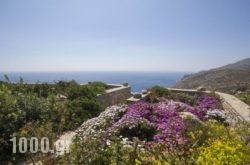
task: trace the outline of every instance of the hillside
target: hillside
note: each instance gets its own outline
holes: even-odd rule
[[[231,164],[250,164],[249,131],[247,122],[242,123],[239,115],[231,110],[232,106],[225,106],[226,101],[221,102],[220,97],[214,93],[199,92],[190,94],[182,92],[176,93],[159,86],[151,88],[147,99],[133,103],[115,105],[108,107],[104,110],[97,100],[95,100],[96,96],[106,85],[102,83],[89,83],[85,85],[79,85],[74,81],[69,82],[59,82],[50,86],[46,84],[13,84],[6,82],[0,83],[0,98],[1,102],[0,115],[0,164],[28,164],[65,165],[69,164],[100,165],[120,164],[125,165],[155,165],[162,164],[166,165],[175,164],[220,164],[225,161]],[[237,130],[233,127],[237,121]],[[43,139],[48,139],[45,144]],[[58,95],[63,93],[65,97]]]
[[[202,71],[197,73],[184,76],[181,80],[174,85],[175,88],[196,88],[200,86],[207,88],[205,89],[214,90],[232,93],[230,92],[233,92],[239,88],[250,84],[250,58],[246,59],[242,60],[235,63],[226,65],[221,67],[205,71]]]

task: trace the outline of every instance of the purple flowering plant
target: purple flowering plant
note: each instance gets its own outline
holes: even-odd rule
[[[165,144],[171,147],[175,147],[176,144],[173,142],[184,142],[186,138],[183,138],[182,133],[184,131],[185,125],[183,120],[175,110],[175,106],[171,106],[172,102],[168,102],[171,104],[163,103],[152,104],[144,102],[139,102],[130,106],[127,111],[125,115],[117,122],[113,126],[109,132],[114,132],[118,133],[122,136],[127,137],[131,139],[135,136],[141,140],[145,140],[147,142],[151,142],[153,141],[158,143]]]
[[[214,97],[206,95],[203,96],[200,97],[200,99],[199,97],[196,103],[196,106],[201,109],[219,109],[220,107],[219,101]]]
[[[213,109],[219,109],[219,103],[217,99],[213,97],[204,95],[200,97],[196,102],[196,106],[191,106],[185,103],[180,102],[171,100],[164,100],[158,103],[138,102],[133,104],[129,106],[125,114],[121,118],[121,119],[114,123],[112,127],[108,131],[110,135],[116,134],[120,136],[126,137],[130,139],[136,137],[145,142],[149,144],[164,144],[168,148],[174,148],[178,146],[182,145],[188,142],[188,138],[185,132],[186,128],[185,121],[180,117],[179,112],[189,112],[196,116],[201,120],[205,121],[207,116],[207,112]]]

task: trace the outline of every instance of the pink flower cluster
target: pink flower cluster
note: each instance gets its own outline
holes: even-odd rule
[[[129,135],[136,135],[144,138],[140,140],[144,140],[149,141],[153,140],[159,143],[163,143],[175,148],[176,142],[184,141],[182,134],[185,127],[184,121],[183,120],[176,111],[174,106],[162,103],[152,104],[144,102],[137,102],[129,107],[126,113],[119,121],[114,124],[112,129],[114,132],[118,132],[123,136]],[[124,135],[124,131],[126,134]]]
[[[219,109],[220,107],[219,101],[214,97],[208,96],[209,95],[206,95],[202,96],[197,100],[196,105],[198,108],[203,109]]]
[[[215,98],[208,96],[203,96],[197,100],[196,106],[193,107],[187,104],[170,100],[166,100],[163,102],[153,104],[145,102],[138,102],[129,106],[127,112],[123,115],[121,119],[116,122],[109,131],[110,135],[115,133],[122,136],[130,138],[130,139],[135,136],[142,140],[149,142],[153,141],[161,144],[165,144],[169,148],[173,148],[188,141],[185,132],[186,129],[184,120],[180,117],[179,112],[189,112],[193,114],[202,120],[205,120],[207,112],[212,109],[218,109],[219,103]]]

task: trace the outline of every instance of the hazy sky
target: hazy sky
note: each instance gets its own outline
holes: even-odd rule
[[[113,70],[121,71],[132,70],[140,71],[144,70],[193,71],[208,69],[237,61],[244,58],[250,57],[250,0],[87,0],[0,0],[0,71],[68,71]]]

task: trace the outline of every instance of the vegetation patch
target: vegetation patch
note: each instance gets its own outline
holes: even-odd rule
[[[250,86],[246,86],[248,87],[244,87],[237,89],[237,91],[235,95],[237,97],[244,102],[250,106]]]
[[[230,127],[226,111],[223,110],[219,99],[215,94],[207,94],[187,95],[182,93],[176,95],[166,89],[159,86],[153,87],[149,99],[145,102],[139,102],[129,105],[116,105],[109,107],[104,111],[101,104],[96,101],[96,95],[106,89],[105,84],[99,83],[91,83],[82,86],[73,81],[69,82],[60,82],[53,84],[35,84],[31,85],[22,83],[13,84],[4,82],[0,84],[1,111],[0,116],[0,128],[1,134],[0,141],[1,145],[0,152],[0,157],[2,162],[10,162],[15,163],[23,159],[36,161],[37,160],[49,165],[60,164],[84,164],[88,165],[133,164],[131,165],[183,164],[250,164],[250,134],[249,125],[240,123],[235,127]],[[12,154],[12,144],[9,140],[14,136],[18,138],[23,137],[29,138],[34,137],[42,138],[47,136],[52,141],[57,139],[62,132],[70,130],[76,130],[76,135],[70,147],[70,153],[55,157],[50,154],[32,154],[28,152],[24,154]]]
[[[112,120],[107,120],[106,124],[99,124],[98,129],[94,126],[96,122],[82,130],[84,137],[80,136],[76,138],[72,146],[72,152],[62,157],[58,157],[56,161],[62,163],[66,164],[70,162],[74,164],[134,164],[143,165],[148,164],[152,165],[159,164],[218,164],[222,163],[229,164],[249,164],[249,153],[250,149],[249,142],[249,127],[239,127],[235,128],[228,125],[227,113],[221,107],[220,100],[212,95],[201,95],[195,100],[193,106],[182,102],[169,99],[169,92],[164,90],[159,96],[154,95],[156,102],[138,102],[126,107],[125,105],[106,108],[106,113],[100,116],[100,121],[104,121],[111,116],[117,116]],[[84,129],[91,130],[92,134],[85,133]],[[120,108],[123,113],[118,113]],[[99,120],[99,116],[96,120]]]
[[[9,140],[13,137],[25,137],[28,139],[31,137],[37,137],[41,139],[43,137],[49,137],[51,146],[58,137],[61,134],[66,131],[74,130],[88,119],[98,116],[104,109],[102,105],[96,99],[96,95],[105,92],[106,85],[103,83],[95,82],[85,85],[80,85],[74,81],[67,82],[61,81],[54,84],[43,83],[41,84],[27,84],[22,81],[18,83],[0,82],[0,162],[17,162],[21,159],[24,159],[30,155],[33,157],[42,156],[38,154],[37,155],[28,153],[24,154],[19,153],[15,154],[12,153],[13,143]]]

